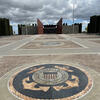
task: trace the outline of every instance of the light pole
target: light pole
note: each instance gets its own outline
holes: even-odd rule
[[[74,32],[74,2],[73,4],[73,34]]]
[[[27,23],[26,21],[25,27],[26,31],[25,34],[26,36],[28,31],[27,28]]]
[[[27,34],[27,25],[24,26],[26,26],[26,30],[25,35]]]

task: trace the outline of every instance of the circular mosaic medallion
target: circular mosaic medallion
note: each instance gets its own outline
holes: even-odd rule
[[[92,86],[92,81],[88,75],[85,71],[78,68],[73,67],[71,66],[59,64],[47,64],[43,65],[40,65],[31,67],[23,70],[19,72],[18,72],[11,77],[9,81],[9,88],[10,92],[14,94],[16,96],[25,100],[43,99],[61,99],[70,100],[78,98],[82,96],[89,91],[89,90]]]
[[[46,68],[41,70],[40,70],[34,73],[33,76],[33,80],[38,83],[45,85],[54,85],[67,81],[68,77],[68,73],[62,70],[55,68]]]
[[[55,41],[48,41],[44,43],[41,43],[41,45],[46,46],[56,46],[63,45],[63,42]]]

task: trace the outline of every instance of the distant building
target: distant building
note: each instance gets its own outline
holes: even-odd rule
[[[9,19],[4,18],[0,18],[0,36],[12,35],[13,33],[12,25],[11,27],[10,24]]]
[[[35,24],[36,25],[32,24],[34,25],[18,25],[18,34],[21,35],[28,35],[37,34],[37,25]]]
[[[38,34],[62,34],[62,18],[61,18],[56,25],[43,25],[43,24],[38,18],[37,21],[37,26]]]
[[[50,33],[54,34],[52,33],[57,33],[57,25],[44,25],[44,33],[47,34],[52,34]]]
[[[88,33],[100,33],[100,15],[96,16],[94,16],[90,17],[90,23],[88,25]]]
[[[10,24],[9,28],[10,26],[10,35],[13,35],[13,28]]]
[[[21,24],[19,25],[18,26],[18,35],[22,35],[22,27],[24,27],[26,26]]]
[[[63,34],[76,33],[82,33],[82,24],[80,23],[81,24],[76,24],[75,22],[74,27],[73,29],[73,25],[67,25],[67,23],[65,24],[64,22],[62,32]]]

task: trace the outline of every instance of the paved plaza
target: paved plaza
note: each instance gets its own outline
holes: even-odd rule
[[[100,36],[98,35],[76,34],[44,34],[42,35],[32,35],[12,36],[0,37],[0,100],[71,100],[75,99],[82,100],[99,100],[100,96]]]

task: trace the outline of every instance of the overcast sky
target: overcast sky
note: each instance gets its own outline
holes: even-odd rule
[[[66,18],[68,20],[72,20],[72,12],[73,4],[74,2],[75,12],[75,19],[77,20],[81,20],[83,23],[87,23],[89,20],[90,16],[95,15],[96,15],[100,14],[100,0],[0,0],[0,17],[2,17],[9,18],[12,24],[23,23],[36,22],[37,17],[38,18],[41,19],[42,22],[46,24],[51,23],[56,23],[61,17],[64,18],[64,20],[64,22]]]

